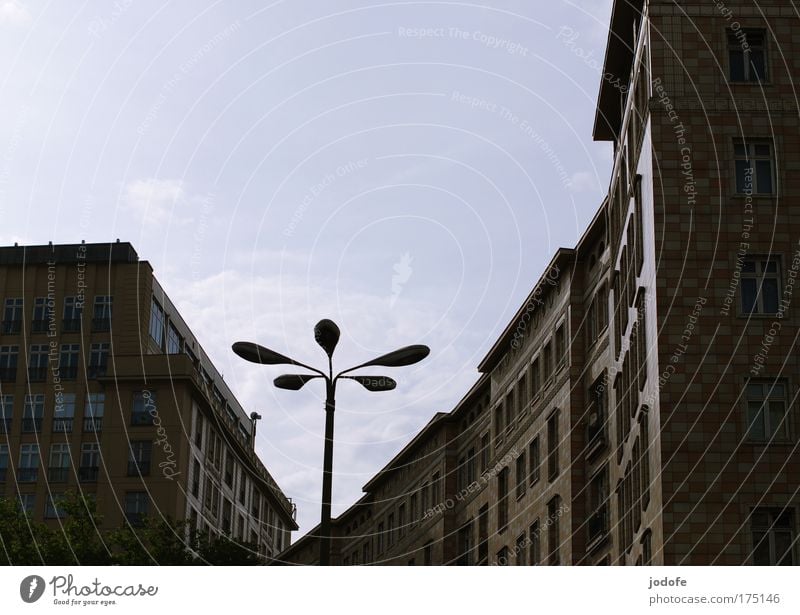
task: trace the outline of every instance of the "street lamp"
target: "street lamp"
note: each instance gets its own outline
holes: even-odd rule
[[[366,390],[374,392],[393,390],[396,386],[396,381],[386,376],[358,375],[345,375],[358,369],[372,366],[393,367],[407,366],[422,361],[431,351],[426,345],[413,345],[404,347],[333,375],[332,356],[340,337],[340,329],[332,320],[322,319],[314,328],[315,339],[328,356],[328,369],[326,373],[252,342],[237,342],[232,345],[233,352],[251,362],[268,365],[285,364],[294,365],[315,372],[311,374],[285,374],[274,379],[275,387],[288,390],[298,390],[313,379],[324,378],[326,385],[326,395],[325,408],[326,413],[320,534],[320,565],[330,565],[330,538],[334,420],[336,383],[339,379],[352,380],[362,385]]]

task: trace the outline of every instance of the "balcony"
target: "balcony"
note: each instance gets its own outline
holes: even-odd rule
[[[22,433],[41,433],[42,427],[42,418],[22,418]]]
[[[68,475],[68,468],[64,467],[52,467],[48,469],[48,481],[52,483],[62,483],[67,481]]]
[[[20,320],[4,320],[0,327],[0,331],[4,334],[16,334],[20,333],[21,329],[22,321]]]
[[[608,534],[608,506],[604,503],[593,513],[589,517],[587,523],[587,532],[588,548],[591,549],[601,544]]]
[[[0,382],[4,382],[11,383],[16,382],[17,372],[17,367],[4,367],[0,369]]]
[[[105,332],[110,330],[111,326],[111,318],[92,318],[92,332]]]
[[[0,434],[8,434],[11,432],[12,420],[9,416],[9,418],[4,418],[0,419]]]
[[[48,321],[41,319],[36,319],[31,321],[31,333],[42,333],[47,331],[48,327]]]
[[[52,429],[54,433],[71,433],[73,429],[73,420],[72,416],[67,418],[53,418],[53,424]]]
[[[47,367],[43,366],[39,367],[28,367],[28,380],[31,382],[41,382],[46,381],[47,375]]]
[[[97,482],[98,477],[99,473],[99,467],[95,466],[83,466],[79,468],[79,478],[80,482],[84,482],[88,483],[93,482]]]
[[[93,432],[97,433],[102,431],[103,417],[84,417],[83,422],[83,432]]]
[[[23,467],[18,468],[17,475],[18,482],[36,482],[38,478],[38,467]]]
[[[66,333],[70,333],[79,332],[81,329],[82,321],[78,318],[74,318],[66,319],[66,318],[62,320],[62,332]]]

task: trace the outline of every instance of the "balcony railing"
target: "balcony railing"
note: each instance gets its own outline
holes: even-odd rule
[[[28,379],[32,382],[36,382],[45,381],[47,377],[47,369],[46,365],[41,367],[28,367]]]
[[[40,433],[42,429],[42,418],[22,418],[22,433]]]
[[[31,329],[32,333],[39,333],[47,331],[48,327],[48,321],[44,319],[36,319],[31,321]]]
[[[73,417],[68,417],[64,418],[53,418],[53,426],[52,428],[54,433],[71,433],[73,429]]]
[[[7,382],[12,383],[16,381],[17,373],[17,367],[4,367],[0,369],[0,382]]]
[[[588,541],[590,545],[599,541],[607,535],[608,529],[608,507],[605,503],[589,516],[587,523]]]
[[[30,468],[29,466],[24,468],[18,468],[17,472],[17,476],[18,482],[35,482],[38,478],[38,467]]]
[[[98,432],[102,431],[103,417],[84,417],[83,422],[83,432]]]
[[[68,475],[68,468],[62,467],[52,467],[48,469],[48,480],[55,483],[66,482]]]
[[[16,320],[6,320],[2,321],[2,327],[1,325],[0,330],[4,334],[16,334],[21,331],[21,327],[22,321],[18,319]]]
[[[95,466],[84,466],[79,468],[79,480],[82,482],[96,482],[98,478],[99,472],[99,467]]]
[[[92,330],[95,332],[102,332],[109,331],[111,327],[111,318],[92,318]]]
[[[81,325],[82,321],[78,318],[74,318],[66,319],[66,318],[62,320],[62,328],[63,332],[79,332],[81,329]]]

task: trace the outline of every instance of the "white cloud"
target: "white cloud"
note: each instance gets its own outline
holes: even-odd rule
[[[185,202],[186,197],[182,181],[173,179],[165,179],[149,178],[131,181],[124,188],[123,202],[137,214],[145,224],[158,225],[170,221],[175,222],[180,221],[176,209]]]
[[[598,177],[596,173],[588,171],[579,171],[574,173],[573,173],[570,179],[570,187],[573,192],[594,191],[600,191],[601,189]]]
[[[27,24],[31,19],[31,14],[24,6],[13,0],[0,3],[0,25],[19,26]]]

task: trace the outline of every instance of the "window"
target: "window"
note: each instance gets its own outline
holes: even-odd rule
[[[525,532],[517,537],[515,545],[515,565],[522,566],[526,565],[526,541],[526,537]]]
[[[46,297],[36,297],[34,300],[34,306],[31,325],[32,331],[33,333],[46,331],[48,326],[47,315],[47,302]]]
[[[60,352],[59,369],[59,377],[63,380],[72,380],[76,378],[77,374],[79,358],[79,344],[62,344]]]
[[[154,416],[157,414],[155,400],[155,392],[145,390],[134,393],[131,424],[134,426],[147,425],[153,425]]]
[[[431,483],[431,498],[432,506],[437,507],[441,502],[440,477],[439,472],[435,472],[432,476]]]
[[[768,80],[765,38],[765,31],[761,29],[741,29],[736,31],[728,30],[727,37],[728,41],[729,77],[732,82],[759,82]]]
[[[540,479],[540,450],[539,437],[535,436],[528,446],[528,477],[530,486],[532,486]]]
[[[424,546],[423,553],[423,561],[424,565],[431,566],[433,561],[433,557],[432,550],[433,546],[431,542],[429,542]]]
[[[18,482],[36,482],[38,477],[39,459],[39,448],[38,444],[20,444],[20,452],[18,474]]]
[[[390,547],[394,545],[395,539],[395,522],[394,513],[389,513],[387,520],[387,524],[388,546]]]
[[[557,327],[555,335],[555,350],[557,367],[561,367],[565,363],[567,351],[566,346],[566,339],[565,326],[563,323]]]
[[[539,360],[538,355],[533,361],[530,366],[531,386],[532,390],[531,395],[534,398],[538,396],[540,392],[541,388],[541,376]]]
[[[457,565],[467,566],[472,564],[472,552],[473,548],[472,537],[473,532],[472,521],[469,521],[458,530],[457,542],[459,555],[457,561]]]
[[[525,495],[527,483],[525,451],[522,451],[516,459],[516,498],[519,499]]]
[[[427,516],[429,511],[428,510],[429,506],[428,495],[429,495],[428,488],[428,484],[427,482],[421,486],[420,492],[421,510],[423,518]]]
[[[46,518],[62,518],[66,516],[65,511],[60,506],[61,501],[63,498],[63,494],[50,493],[47,498],[44,516]]]
[[[634,338],[633,345],[636,357],[636,363],[634,367],[636,371],[636,381],[638,385],[638,391],[643,391],[647,378],[647,358],[646,327],[646,311],[645,290],[642,286],[637,294],[636,303],[636,311],[637,317],[633,331]]]
[[[751,379],[746,385],[748,433],[749,439],[755,441],[782,440],[788,439],[786,384],[783,380],[767,381]]]
[[[774,194],[774,171],[772,142],[764,140],[736,140],[734,144],[735,174],[735,186],[737,194]]]
[[[549,526],[548,535],[548,565],[560,565],[559,549],[560,543],[559,532],[560,500],[560,496],[556,496],[547,503],[548,521]]]
[[[147,493],[142,491],[137,491],[133,492],[126,492],[125,497],[125,515],[127,522],[134,526],[137,526],[142,524],[148,511],[148,502]]]
[[[226,455],[225,463],[224,476],[224,481],[227,486],[233,488],[234,476],[234,469],[233,456],[229,451]]]
[[[543,362],[543,379],[548,382],[551,377],[553,372],[552,344],[549,340],[544,349]]]
[[[504,530],[508,523],[508,477],[509,471],[507,467],[505,467],[499,472],[498,477],[497,488],[498,513],[497,517],[498,521],[498,533]]]
[[[203,444],[203,419],[202,415],[198,412],[195,413],[196,419],[194,437],[195,446],[200,450],[202,450]]]
[[[241,505],[246,506],[247,486],[247,478],[243,468],[241,466],[239,469],[239,491],[238,500]]]
[[[558,457],[559,437],[559,430],[558,425],[559,415],[559,411],[555,410],[547,419],[547,433],[548,455],[548,479],[552,481],[559,474],[559,461]]]
[[[527,403],[529,399],[527,387],[527,375],[524,373],[518,381],[516,388],[516,398],[517,406],[516,411],[518,416],[522,416],[527,408]]]
[[[170,322],[167,329],[167,354],[180,354],[183,343],[182,338],[177,330],[171,322]]]
[[[645,567],[651,565],[652,561],[652,532],[648,529],[643,533],[641,541],[642,547],[642,563]]]
[[[55,407],[53,423],[53,432],[60,433],[72,433],[76,401],[76,395],[73,393],[64,393],[62,394],[56,393],[55,402]]]
[[[605,443],[605,430],[607,415],[607,408],[606,375],[604,374],[592,384],[589,390],[589,394],[590,404],[588,412],[587,429],[587,447],[591,453]]]
[[[164,311],[157,301],[153,297],[151,304],[150,324],[149,328],[150,336],[159,348],[163,348],[165,323]]]
[[[232,502],[227,498],[223,496],[222,517],[222,528],[224,533],[230,535],[232,532]],[[277,526],[276,529],[276,540],[277,538]]]
[[[88,377],[93,378],[105,376],[107,371],[110,344],[106,343],[93,343],[90,348],[90,353],[88,369]]]
[[[98,432],[102,430],[102,424],[104,413],[105,397],[105,393],[92,393],[87,396],[84,409],[84,419],[83,430],[89,432]]]
[[[16,345],[7,345],[5,346],[0,346],[0,382],[9,383],[15,383],[17,374],[18,354],[19,347]]]
[[[28,515],[32,515],[34,511],[35,503],[35,494],[31,493],[26,493],[24,494],[19,494],[18,498],[20,507],[22,511]]]
[[[417,493],[412,493],[409,499],[410,517],[411,524],[417,523],[419,519],[418,514],[418,508]]]
[[[488,469],[489,463],[489,434],[487,433],[481,437],[481,473],[485,473]]]
[[[640,462],[642,470],[640,478],[642,482],[641,490],[642,494],[642,512],[647,511],[647,506],[650,502],[650,431],[648,423],[650,419],[647,406],[642,406],[642,410],[639,416],[639,437],[642,442],[642,458]]]
[[[19,333],[21,329],[23,302],[23,298],[7,298],[5,301],[4,312],[2,324],[2,334],[12,334]]]
[[[63,319],[62,324],[64,332],[75,332],[80,331],[81,326],[83,303],[76,297],[72,296],[64,297],[64,302]]]
[[[113,296],[95,296],[92,326],[94,331],[108,331],[111,325]]]
[[[481,507],[478,516],[478,558],[477,565],[486,565],[488,562],[488,504]]]
[[[44,410],[44,394],[25,395],[25,403],[23,412],[22,429],[22,433],[41,433],[42,421]]]
[[[529,528],[529,565],[539,565],[541,562],[540,539],[540,534],[539,521],[537,518]]]
[[[81,460],[79,470],[79,480],[82,482],[96,482],[98,477],[100,461],[100,445],[96,442],[87,442],[81,444]]]
[[[498,552],[497,555],[497,566],[505,566],[509,565],[509,552],[508,547],[503,546]]]
[[[510,430],[513,426],[515,417],[515,410],[514,393],[513,389],[507,393],[504,403],[505,415],[505,424],[506,430]]]
[[[199,498],[200,487],[202,475],[201,465],[198,459],[194,459],[193,464],[192,475],[191,492],[194,497]]]
[[[49,346],[46,344],[31,344],[28,367],[28,377],[30,381],[45,381],[47,376],[47,370]]]
[[[131,441],[129,444],[128,467],[127,472],[128,476],[146,476],[150,474],[150,470],[152,451],[152,442],[148,440],[141,440],[137,441]]]
[[[400,504],[398,510],[398,530],[400,538],[404,537],[407,529],[406,524],[407,524],[406,515],[406,508],[405,504]]]
[[[500,440],[499,440],[503,433],[505,428],[505,422],[504,407],[502,402],[495,407],[494,424],[495,422],[495,436],[499,445]]]
[[[751,512],[751,526],[753,550],[752,554],[752,564],[757,565],[794,565],[798,562],[794,553],[795,531],[792,511],[786,508],[782,509],[756,508]]]
[[[587,507],[589,516],[587,523],[587,535],[588,543],[591,544],[606,536],[608,529],[609,510],[608,509],[608,468],[604,467],[598,473],[594,475],[590,481],[587,497]]]
[[[6,434],[10,433],[11,429],[13,415],[14,395],[0,395],[0,434]]]
[[[384,549],[384,537],[385,527],[383,522],[378,523],[377,538],[377,553],[379,554],[383,553]]]
[[[774,314],[778,312],[778,305],[780,294],[780,276],[778,259],[773,257],[763,257],[749,256],[744,258],[741,268],[741,310],[743,314]]]
[[[4,444],[0,444],[0,482],[5,482],[7,477],[7,472],[9,460],[9,450],[8,445]]]

